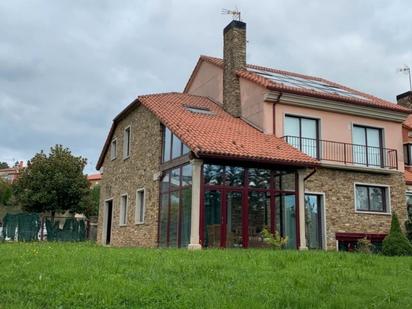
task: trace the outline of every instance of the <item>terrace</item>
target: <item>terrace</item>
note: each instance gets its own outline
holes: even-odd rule
[[[286,142],[308,155],[318,160],[346,165],[387,169],[394,170],[398,170],[398,163],[397,150],[393,149],[349,143],[325,140],[288,135],[282,137]]]

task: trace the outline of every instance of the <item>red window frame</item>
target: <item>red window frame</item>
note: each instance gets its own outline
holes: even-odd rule
[[[178,192],[179,204],[178,218],[177,229],[177,242],[176,247],[181,247],[182,220],[183,216],[183,201],[182,194],[183,190],[187,189],[192,188],[192,184],[188,185],[183,185],[183,168],[190,165],[190,163],[187,163],[174,167],[165,171],[163,176],[159,183],[159,193],[158,230],[158,246],[160,247],[161,220],[161,215],[162,199],[163,195],[168,195],[168,201],[167,205],[168,209],[166,240],[166,244],[165,247],[170,247],[170,232],[171,210],[171,197],[173,192]],[[179,186],[175,187],[171,190],[171,185],[172,171],[178,169],[179,169]],[[167,190],[163,191],[163,179],[167,174],[169,178],[168,183]]]
[[[228,192],[242,192],[242,233],[243,247],[248,248],[248,243],[249,237],[248,233],[249,229],[248,214],[248,200],[249,192],[264,192],[270,194],[270,229],[273,234],[276,230],[276,207],[275,197],[287,194],[295,194],[296,232],[296,247],[299,248],[300,244],[299,221],[299,196],[298,198],[299,188],[298,175],[296,170],[285,171],[286,173],[275,173],[276,170],[272,168],[236,165],[213,163],[206,162],[202,165],[201,176],[200,226],[199,230],[200,242],[203,246],[205,242],[204,233],[206,225],[205,218],[205,192],[213,190],[219,191],[221,194],[221,247],[226,247],[227,200],[226,202]],[[248,181],[249,179],[249,168],[266,169],[270,170],[270,181],[269,188],[257,188],[249,187]],[[223,166],[222,184],[216,185],[205,184],[204,175],[204,164],[210,164]],[[244,167],[243,186],[238,187],[226,185],[226,168],[229,166]],[[286,172],[295,173],[295,190],[277,190],[275,184],[275,177],[280,176],[283,174],[289,174]],[[282,230],[280,226],[280,231],[282,234]],[[280,179],[280,185],[282,182]]]

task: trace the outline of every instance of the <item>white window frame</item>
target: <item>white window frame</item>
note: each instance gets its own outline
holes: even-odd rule
[[[355,213],[360,214],[365,214],[382,215],[387,216],[392,214],[391,201],[391,196],[390,187],[391,186],[382,184],[368,183],[354,182],[354,187],[353,185],[354,193],[354,203]],[[381,187],[386,189],[386,205],[387,207],[386,212],[363,211],[357,209],[356,194],[356,187],[357,185],[364,186],[368,186]]]
[[[122,194],[120,197],[120,201],[119,206],[120,204],[119,219],[119,226],[127,226],[127,219],[129,199],[127,192],[126,194]],[[126,198],[126,205],[123,204],[124,198],[125,196]],[[125,221],[123,222],[122,220],[124,217]]]
[[[138,224],[144,224],[145,220],[146,201],[146,189],[144,188],[140,188],[136,190],[136,199],[135,218],[135,223]],[[140,200],[138,197],[141,192],[143,192],[143,205],[140,205]],[[142,209],[142,218],[139,217],[141,207]]]
[[[124,160],[129,158],[130,157],[131,149],[131,127],[130,125],[126,127],[123,132],[123,158]],[[126,143],[126,132],[129,131],[129,134],[128,143]],[[128,147],[128,154],[127,151],[127,145]]]
[[[327,250],[327,229],[326,210],[326,196],[324,192],[323,192],[304,191],[304,195],[308,194],[309,195],[316,195],[321,197],[321,226],[322,230],[321,233],[322,238],[322,242],[321,246],[323,250]]]
[[[117,138],[113,138],[115,139],[112,139],[110,148],[110,152],[111,160],[115,160],[117,157]],[[113,144],[115,144],[114,151],[113,148]]]

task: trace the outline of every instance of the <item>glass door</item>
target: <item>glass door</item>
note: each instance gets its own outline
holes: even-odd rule
[[[205,215],[204,222],[205,220],[204,239],[204,247],[221,247],[221,237],[222,205],[222,196],[221,191],[217,190],[210,190],[205,192]]]
[[[309,194],[305,194],[305,230],[307,247],[310,249],[322,249],[322,228],[321,199],[320,195]]]
[[[381,131],[380,129],[360,126],[353,126],[353,160],[355,164],[369,165],[374,166],[380,167],[382,163],[382,144]]]
[[[318,144],[319,144],[318,124],[318,120],[309,118],[300,117],[287,115],[285,118],[285,124],[284,135],[287,136],[287,142],[293,146],[311,157],[318,158],[319,156]]]
[[[267,247],[267,245],[263,240],[261,234],[264,229],[267,229],[268,231],[272,231],[271,227],[272,225],[271,221],[272,219],[272,209],[271,204],[270,191],[249,191],[248,196],[248,247]]]
[[[226,247],[229,248],[239,248],[243,247],[243,233],[242,196],[242,192],[238,191],[227,191],[226,194],[226,201],[225,205],[226,211],[226,221],[225,229]]]
[[[276,231],[281,234],[282,237],[287,237],[286,249],[296,249],[296,202],[295,195],[291,193],[282,193],[275,196],[276,226]]]
[[[243,196],[240,190],[229,191],[223,190],[209,190],[205,192],[205,212],[204,247],[214,248],[215,247],[240,248],[244,246],[243,241],[244,220],[243,211]]]

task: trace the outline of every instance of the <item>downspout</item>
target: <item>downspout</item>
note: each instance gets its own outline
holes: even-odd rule
[[[276,103],[279,103],[283,93],[281,92],[280,91],[277,97],[273,103],[273,108],[272,106],[273,114],[273,135],[277,136],[276,135],[276,116],[275,109]]]
[[[310,173],[306,176],[305,176],[303,180],[304,180],[304,182],[312,176],[318,171],[316,170],[318,169],[314,168],[311,173]]]

